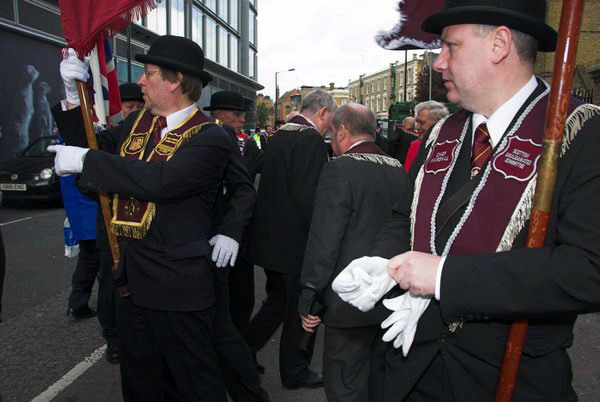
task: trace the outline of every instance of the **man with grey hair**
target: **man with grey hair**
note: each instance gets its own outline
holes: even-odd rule
[[[406,177],[399,161],[390,157],[374,143],[376,122],[372,111],[360,104],[350,103],[339,108],[333,116],[331,141],[336,158],[326,163],[321,173],[301,276],[302,291],[299,302],[299,311],[305,331],[313,333],[322,320],[326,326],[324,338],[323,370],[326,394],[329,401],[380,401],[383,387],[383,368],[385,364],[385,346],[381,339],[382,331],[379,325],[387,315],[383,304],[369,312],[362,312],[341,300],[331,287],[332,280],[351,261],[366,254],[380,229],[391,219],[393,204],[400,198]],[[326,306],[324,313],[317,311],[318,304]]]
[[[440,120],[449,114],[448,110],[442,103],[432,100],[418,103],[415,107],[415,130],[421,139],[427,130],[435,125]]]
[[[264,268],[266,276],[267,299],[249,324],[243,335],[254,354],[266,344],[283,322],[283,327],[280,344],[280,372],[282,383],[286,388],[311,387],[322,386],[322,376],[308,369],[311,360],[314,340],[308,345],[307,352],[299,349],[302,330],[297,314],[299,279],[313,208],[317,185],[321,168],[328,161],[327,151],[323,136],[329,130],[331,119],[337,106],[331,95],[323,90],[314,90],[303,99],[300,112],[272,136],[264,160],[263,171],[259,187],[255,212],[249,233],[249,243],[246,256],[251,262]]]

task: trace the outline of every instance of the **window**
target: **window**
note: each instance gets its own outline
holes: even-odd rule
[[[217,25],[215,21],[210,18],[211,17],[206,16],[205,19],[206,32],[205,45],[204,52],[205,50],[205,55],[209,60],[217,61]]]
[[[248,54],[249,60],[249,64],[248,62],[249,68],[248,73],[250,78],[256,79],[255,72],[255,52],[251,49],[249,49],[249,56]]]
[[[228,21],[228,0],[218,0],[218,13],[219,17],[225,21]]]
[[[202,47],[204,47],[202,40],[203,40],[203,25],[202,14],[201,10],[196,7],[193,7],[192,12],[192,37],[191,39],[197,43]]]
[[[233,28],[238,31],[239,27],[239,0],[230,0],[230,6],[229,21],[228,21],[232,28]]]
[[[167,34],[166,2],[157,4],[156,8],[149,13],[146,18],[146,28],[158,34],[159,35],[163,35]]]
[[[117,59],[117,69],[116,67],[118,78],[119,84],[127,82],[127,62],[123,60]],[[131,82],[136,82],[143,73],[143,65],[133,62],[131,64]]]
[[[249,42],[252,44],[256,44],[256,14],[251,10],[250,9],[249,16],[249,27],[248,25]]]
[[[184,4],[184,0],[170,0],[171,8],[171,24],[170,29],[172,35],[181,36],[185,36],[185,25]]]
[[[233,35],[230,34],[230,69],[236,72],[239,72],[239,59],[238,54],[239,50],[238,43],[238,38]]]
[[[228,43],[228,32],[222,27],[218,27],[219,37],[219,50],[218,61],[222,66],[228,67],[229,60]]]
[[[216,0],[205,0],[205,4],[207,8],[214,12],[218,11],[217,10],[216,4]]]

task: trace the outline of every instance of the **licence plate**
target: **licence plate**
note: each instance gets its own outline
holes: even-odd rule
[[[25,191],[28,189],[27,188],[26,184],[8,183],[3,183],[1,184],[0,185],[0,190],[5,191]]]

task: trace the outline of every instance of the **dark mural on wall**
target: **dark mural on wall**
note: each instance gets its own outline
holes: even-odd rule
[[[61,58],[61,47],[53,44],[18,34],[3,30],[0,45],[0,54],[4,56],[0,64],[0,161],[11,158],[38,137],[52,134],[57,130],[50,111],[51,106],[65,97],[59,70],[59,65]]]

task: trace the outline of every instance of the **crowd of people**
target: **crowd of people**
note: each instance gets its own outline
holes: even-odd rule
[[[108,360],[120,363],[123,398],[127,401],[145,400],[226,401],[226,391],[234,401],[269,401],[259,379],[265,368],[256,358],[280,326],[279,372],[282,385],[288,389],[323,387],[329,401],[480,401],[494,398],[510,322],[525,319],[530,323],[514,393],[514,400],[576,401],[567,349],[571,345],[576,314],[600,310],[600,217],[595,208],[600,202],[600,168],[596,162],[600,108],[571,99],[554,198],[544,248],[525,248],[525,243],[540,157],[549,86],[533,74],[536,52],[555,50],[557,33],[545,23],[546,1],[453,1],[423,21],[422,30],[441,35],[442,49],[432,67],[443,75],[449,101],[463,108],[452,115],[439,101],[422,102],[388,140],[381,137],[373,111],[357,103],[339,106],[327,91],[315,90],[304,97],[299,112],[262,130],[245,133],[245,114],[251,107],[237,91],[214,92],[204,115],[197,105],[202,90],[213,78],[204,69],[204,52],[194,41],[169,35],[158,38],[146,54],[135,56],[146,67],[137,84],[121,86],[124,112],[131,112],[120,125],[97,133],[100,150],[88,148],[74,80],[87,81],[87,65],[72,52],[60,63],[67,98],[52,109],[65,144],[52,146],[57,175],[77,174],[77,187],[85,193],[101,190],[112,194],[111,232],[119,237],[120,259],[114,270],[103,227],[97,219],[95,272],[102,272],[104,301],[99,300],[98,315],[113,317],[114,327],[100,317],[109,349]],[[94,315],[88,305],[90,275],[82,293],[75,274],[68,312],[79,318]],[[317,329],[324,327],[323,374],[310,370]],[[265,270],[266,298],[254,316],[254,269]],[[330,130],[332,159],[323,137]]]

